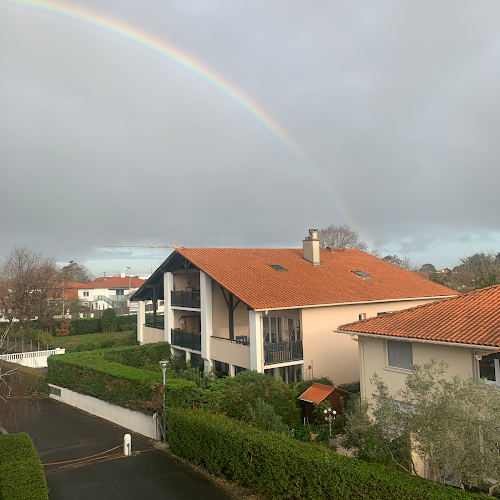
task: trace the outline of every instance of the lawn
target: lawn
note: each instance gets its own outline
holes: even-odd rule
[[[124,331],[126,332],[103,333],[99,333],[80,335],[72,335],[61,337],[54,337],[50,344],[51,347],[56,347],[65,348],[66,344],[71,341],[78,340],[82,343],[95,343],[113,339],[121,339],[130,335],[133,331]]]

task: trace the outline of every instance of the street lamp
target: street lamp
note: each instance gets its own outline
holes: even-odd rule
[[[163,440],[165,444],[166,442],[166,430],[165,411],[165,389],[166,373],[166,369],[168,364],[168,360],[160,360],[159,363],[161,367],[163,375]]]
[[[336,410],[333,410],[330,408],[324,410],[325,417],[325,421],[328,421],[329,425],[329,435],[331,438],[332,432],[332,421],[335,420],[337,414]]]

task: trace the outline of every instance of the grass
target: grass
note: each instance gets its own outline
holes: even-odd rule
[[[105,340],[109,340],[115,338],[122,338],[130,335],[133,331],[124,331],[126,332],[103,333],[99,333],[80,335],[71,335],[62,337],[58,337],[54,336],[53,340],[50,344],[52,348],[52,346],[64,348],[67,343],[72,340],[77,339],[82,343],[94,343],[101,342]]]

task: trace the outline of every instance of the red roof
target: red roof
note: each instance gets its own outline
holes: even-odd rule
[[[457,292],[433,282],[421,278],[415,274],[397,267],[362,251],[355,249],[344,249],[332,252],[325,249],[320,252],[321,266],[315,266],[303,259],[303,249],[245,249],[223,248],[178,248],[177,252],[186,258],[253,309],[265,309],[387,300],[397,300],[422,297],[440,297],[456,295]],[[369,275],[374,279],[366,279],[353,273],[356,269]],[[269,266],[277,264],[285,268],[286,272],[275,270]]]
[[[318,383],[313,383],[307,390],[298,397],[298,399],[308,402],[315,403],[320,403],[324,401],[335,389],[335,387],[330,386]]]
[[[492,287],[486,288],[445,300],[428,304],[337,327],[341,331],[360,333],[447,342],[500,347],[500,284]]]
[[[125,276],[124,278],[120,277],[99,278],[89,283],[81,285],[77,288],[82,289],[93,289],[102,288],[106,289],[123,288],[125,289],[130,287],[135,288],[142,286],[146,281],[138,278]]]

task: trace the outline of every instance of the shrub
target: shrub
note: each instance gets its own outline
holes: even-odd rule
[[[117,324],[117,316],[115,310],[112,308],[107,308],[103,313],[101,317],[101,327],[103,332],[113,333],[115,328]]]
[[[0,373],[3,374],[7,372],[11,372],[7,375],[4,375],[5,380],[8,384],[10,392],[16,396],[20,395],[23,397],[44,397],[49,395],[49,387],[47,381],[47,375],[44,371],[4,361],[0,367]]]
[[[69,319],[65,319],[59,323],[59,327],[57,328],[56,329],[56,336],[60,337],[61,336],[69,336],[72,330],[71,324],[70,326],[71,320]]]
[[[281,417],[286,425],[293,427],[300,422],[300,410],[296,404],[296,392],[284,382],[254,371],[241,372],[235,377],[219,379],[212,384],[207,392],[206,406],[208,410],[218,413],[223,413],[232,418],[242,419],[247,403],[254,403],[259,397],[273,407],[277,415]]]
[[[149,414],[162,409],[162,375],[159,369],[158,360],[170,357],[170,346],[167,342],[140,346],[124,347],[52,356],[48,358],[48,379],[50,383],[61,386],[82,394],[86,394],[111,403]],[[198,393],[195,384],[181,379],[173,379],[166,382],[166,404],[177,406],[189,406]],[[158,366],[158,371],[143,370],[142,367],[154,367]]]
[[[24,433],[9,435],[0,435],[0,498],[3,500],[24,500],[29,498],[31,500],[48,500],[48,490],[42,465],[30,437]]]
[[[249,424],[259,428],[263,430],[272,431],[280,433],[289,434],[290,430],[287,425],[283,423],[283,418],[277,415],[273,407],[261,398],[257,398],[253,403],[247,403],[243,416],[243,420]]]
[[[359,460],[338,455],[324,447],[294,440],[282,434],[267,432],[220,415],[210,414],[200,410],[185,410],[171,407],[168,412],[167,422],[170,446],[174,453],[206,469],[211,474],[232,480],[278,499],[328,500],[335,498],[374,500],[394,499],[403,500],[425,499],[432,500],[477,499],[477,496],[450,487],[444,486],[379,465],[366,463]]]

